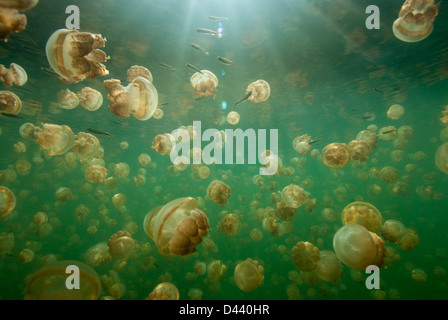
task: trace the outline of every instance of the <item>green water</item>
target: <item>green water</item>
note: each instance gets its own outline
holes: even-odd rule
[[[34,100],[42,103],[42,111],[34,115],[26,114],[26,102],[21,115],[25,120],[0,117],[0,171],[15,166],[18,160],[28,160],[32,165],[31,171],[11,181],[1,180],[0,184],[12,190],[18,199],[15,210],[0,221],[0,232],[14,234],[15,244],[10,254],[0,254],[0,299],[21,299],[25,297],[27,276],[42,268],[42,257],[52,253],[59,260],[73,260],[86,263],[85,252],[99,242],[104,242],[131,221],[139,227],[132,237],[139,246],[151,246],[149,253],[136,249],[118,275],[126,290],[121,299],[144,299],[161,282],[169,281],[177,286],[181,299],[187,299],[191,288],[202,289],[204,299],[288,299],[287,287],[291,285],[290,272],[300,273],[292,261],[291,249],[299,241],[309,241],[322,250],[333,250],[333,235],[342,225],[339,216],[344,207],[354,200],[366,201],[378,208],[384,220],[397,219],[417,232],[421,242],[411,253],[387,242],[401,256],[401,260],[381,270],[381,288],[389,299],[447,299],[447,276],[439,270],[447,270],[447,175],[436,168],[434,160],[436,150],[444,142],[441,133],[447,127],[439,120],[447,102],[448,54],[446,14],[448,7],[443,1],[431,35],[419,43],[404,43],[392,34],[392,25],[402,5],[401,1],[378,2],[345,0],[334,1],[316,0],[284,1],[129,0],[70,1],[41,0],[38,5],[27,13],[28,27],[0,44],[0,63],[7,66],[14,61],[27,71],[29,79],[25,87],[0,87],[15,93],[24,101]],[[295,169],[291,175],[264,177],[264,186],[258,187],[252,182],[260,165],[209,165],[210,176],[204,180],[193,179],[191,166],[177,175],[169,174],[170,158],[154,151],[151,146],[155,136],[195,122],[202,121],[202,129],[278,129],[279,153],[284,167]],[[76,133],[92,128],[110,133],[114,138],[99,136],[109,177],[114,175],[114,165],[123,161],[131,167],[127,178],[119,178],[115,189],[93,184],[87,193],[83,164],[68,165],[63,155],[48,157],[38,144],[20,137],[19,128],[24,122],[66,124]],[[104,50],[111,58],[105,63],[110,75],[67,85],[42,70],[49,67],[45,54],[46,41],[54,31],[65,26],[65,7],[75,3],[80,9],[81,31],[101,34],[108,39]],[[218,250],[210,251],[199,243],[196,253],[183,257],[161,255],[142,227],[145,214],[153,208],[185,196],[205,199],[203,210],[209,219],[210,229],[207,237],[213,240]],[[391,158],[394,142],[379,139],[377,147],[366,162],[351,161],[346,167],[336,170],[326,167],[318,157],[299,155],[291,145],[295,137],[305,134],[320,140],[311,147],[319,151],[332,142],[348,143],[372,123],[378,127],[409,125],[414,131],[399,160]],[[152,72],[160,103],[165,103],[163,119],[140,121],[134,118],[122,119],[111,113],[103,80],[116,78],[125,82],[127,69],[134,65],[145,66]],[[293,183],[305,188],[318,202],[311,213],[300,207],[289,232],[276,238],[264,230],[256,209],[272,207],[271,194]],[[374,292],[365,288],[365,272],[359,281],[345,264],[344,273],[335,283],[322,281],[312,285],[296,281],[300,299],[374,299]],[[55,113],[49,107],[62,88],[77,92],[87,86],[99,90],[105,99],[99,111],[90,112],[80,107]],[[245,293],[236,286],[233,277],[235,265],[246,258],[257,259],[264,269],[264,281],[255,291]],[[246,101],[237,108],[241,118],[237,127],[221,121],[244,94],[248,84],[259,79],[269,82],[272,93],[267,101],[256,104]],[[193,72],[186,67],[187,63],[212,71],[219,79],[215,98],[196,100],[189,80]],[[205,275],[190,276],[197,261],[208,262],[221,259],[228,271],[218,286],[208,286]],[[398,181],[406,183],[408,192],[403,195],[391,194],[387,182],[369,175],[369,169],[393,166],[399,173]],[[221,207],[206,198],[207,186],[215,179],[224,180],[232,189],[227,206]],[[241,218],[241,230],[235,236],[218,233],[217,225],[225,213],[235,213]],[[381,30],[367,30],[365,8],[371,4],[377,4],[381,11]],[[45,236],[36,234],[32,216],[40,210],[48,215],[53,231]],[[146,169],[146,183],[136,187],[131,179],[139,174],[138,155],[148,153],[153,161]],[[197,33],[196,28],[217,29],[218,22],[207,20],[208,16],[229,17],[223,22],[224,36],[220,38]],[[398,120],[390,120],[385,113],[396,102],[405,108],[405,115]],[[126,211],[120,213],[112,202],[113,194],[122,193],[127,196]],[[63,203],[56,200],[55,193],[60,186],[72,190],[73,199]],[[25,248],[34,249],[35,255],[31,262],[21,263],[16,256]],[[116,258],[94,268],[100,277],[114,269]],[[74,212],[81,203],[89,209],[89,215],[81,222],[75,221]],[[334,222],[325,221],[320,212],[327,207],[334,209],[338,217]],[[425,200],[415,190],[421,186],[433,188],[435,196]],[[426,282],[417,282],[410,275],[415,268],[425,270]],[[263,231],[263,238],[255,243],[249,236],[254,227]],[[99,213],[105,208],[117,224],[111,227]],[[26,153],[15,153],[13,145],[20,141],[26,145]],[[86,231],[94,218],[99,221],[96,234]],[[232,59],[234,66],[221,65],[216,56]],[[189,43],[198,44],[209,52],[208,56],[193,49]],[[375,196],[369,193],[371,185],[378,185],[382,191]],[[156,263],[148,269],[142,265],[150,256]],[[376,120],[363,119],[365,112],[374,113]],[[160,67],[159,61],[175,67],[175,71]],[[339,196],[333,191],[344,187],[345,195]],[[417,168],[410,173],[405,170],[409,163]],[[424,152],[423,160],[416,159],[416,152]],[[130,147],[122,150],[120,143],[127,141]],[[100,296],[112,295],[104,287]],[[221,108],[223,100],[227,102],[227,111]],[[36,156],[45,160],[38,164]]]

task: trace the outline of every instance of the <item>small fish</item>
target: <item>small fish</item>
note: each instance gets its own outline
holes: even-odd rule
[[[198,45],[197,45],[193,43],[189,44],[195,49],[206,55],[209,55],[209,52],[208,52]]]
[[[245,101],[252,95],[252,91],[249,91],[242,99],[235,103],[234,107],[235,107],[239,104]]]
[[[191,64],[187,63],[186,66],[190,69],[196,72],[198,72],[202,74],[201,70],[195,66]]]
[[[196,32],[204,34],[207,34],[215,36],[215,35],[219,35],[220,34],[216,31],[215,31],[208,29],[202,28],[198,28],[197,27]]]
[[[165,102],[165,103],[158,104],[158,107],[161,108],[165,107],[165,106],[169,105],[169,102]]]
[[[313,144],[323,140],[323,138],[318,138],[320,139],[313,140],[309,142],[309,144]]]
[[[376,88],[374,90],[379,93],[383,94],[384,96],[384,92]]]
[[[175,71],[176,69],[173,67],[167,64],[160,62],[158,62],[158,65],[167,69]]]
[[[363,120],[367,120],[372,118],[372,115],[366,115],[368,116],[363,116],[362,118]]]
[[[219,56],[216,58],[222,63],[226,65],[233,65],[234,63],[230,60],[226,58]]]
[[[0,112],[0,115],[5,117],[10,118],[24,120],[24,118],[18,115],[7,113]]]
[[[91,134],[92,133],[105,136],[112,137],[114,136],[109,133],[102,131],[90,128],[87,128],[87,132],[88,130]]]
[[[159,266],[160,268],[159,264],[155,263],[153,265],[158,268]]]
[[[394,130],[390,130],[382,132],[382,134],[386,134],[391,133],[395,131],[397,131],[397,129],[392,129]]]
[[[223,21],[228,21],[228,18],[226,17],[209,16],[208,16],[208,19],[212,21],[218,21],[216,22]]]
[[[128,123],[126,122],[122,122],[115,120],[112,122],[122,127],[127,127],[128,125]]]

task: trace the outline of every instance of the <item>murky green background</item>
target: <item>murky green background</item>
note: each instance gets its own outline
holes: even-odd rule
[[[325,195],[333,198],[337,214],[355,198],[370,202],[380,210],[384,220],[393,218],[416,230],[422,242],[410,253],[392,245],[402,257],[401,261],[381,271],[381,289],[392,299],[398,291],[400,299],[447,299],[447,276],[433,273],[436,267],[447,268],[447,176],[434,166],[436,148],[442,144],[441,130],[445,128],[439,119],[448,99],[447,4],[443,1],[431,35],[419,43],[404,43],[394,37],[391,28],[403,1],[283,1],[129,0],[68,1],[41,0],[38,6],[26,13],[29,27],[0,45],[0,63],[7,65],[14,61],[26,69],[30,80],[25,86],[6,89],[18,94],[23,101],[29,99],[41,102],[44,110],[35,116],[21,114],[26,120],[0,118],[0,171],[24,158],[32,163],[31,171],[11,182],[1,181],[17,195],[16,211],[0,222],[0,232],[13,232],[16,245],[10,255],[0,255],[0,299],[20,299],[24,297],[27,275],[39,270],[42,256],[53,253],[61,260],[71,259],[85,262],[85,250],[99,242],[106,241],[127,222],[134,221],[140,227],[133,237],[139,244],[151,243],[151,253],[132,257],[119,275],[127,290],[122,299],[144,299],[160,281],[170,281],[178,287],[181,299],[188,299],[189,288],[201,288],[204,299],[287,299],[288,272],[296,270],[289,251],[297,241],[323,241],[320,250],[333,250],[331,238],[342,222],[325,222],[321,215]],[[235,128],[220,120],[243,95],[248,84],[262,78],[271,84],[271,97],[261,104],[243,103],[238,108],[241,118],[238,128],[274,128],[279,130],[279,151],[284,165],[295,168],[293,176],[265,177],[265,186],[277,182],[279,190],[292,183],[313,182],[305,188],[318,203],[311,214],[302,206],[293,222],[293,232],[276,238],[265,231],[250,204],[261,193],[261,208],[272,206],[270,189],[256,187],[251,178],[258,173],[258,165],[212,166],[209,178],[194,181],[190,167],[175,177],[168,173],[169,157],[157,154],[151,147],[153,137],[200,119],[203,128]],[[209,252],[199,244],[197,253],[185,258],[161,256],[142,228],[143,218],[150,209],[179,197],[205,197],[207,184],[224,176],[232,190],[228,205],[222,209],[210,200],[204,203],[211,227],[209,237],[217,244],[218,252]],[[69,169],[62,156],[49,157],[41,164],[33,163],[33,157],[41,152],[38,144],[20,137],[19,128],[24,122],[68,124],[75,133],[93,128],[111,133],[115,138],[100,137],[109,176],[113,175],[113,165],[125,161],[132,168],[128,178],[120,179],[115,191],[96,184],[90,193],[83,193],[80,188],[86,182],[81,164]],[[111,58],[106,64],[111,75],[66,86],[40,69],[49,67],[44,51],[47,39],[56,29],[65,27],[65,7],[77,4],[81,12],[81,30],[101,34],[108,39],[104,50]],[[347,143],[373,122],[377,127],[411,125],[414,131],[401,161],[391,159],[392,141],[379,140],[377,148],[366,163],[353,163],[335,172],[309,154],[303,157],[292,149],[293,138],[306,133],[322,140],[312,147],[320,150],[333,141]],[[102,81],[113,78],[125,80],[127,69],[133,65],[144,65],[152,72],[160,103],[168,102],[161,120],[121,119],[110,113]],[[372,299],[373,295],[364,284],[353,279],[349,268],[344,265],[344,275],[337,283],[299,284],[300,297],[304,299]],[[54,114],[48,108],[59,90],[67,88],[76,93],[86,85],[101,91],[105,99],[102,109],[92,113],[80,107]],[[249,257],[259,260],[264,268],[265,281],[256,291],[246,293],[238,289],[232,280],[235,264]],[[187,62],[213,72],[220,78],[216,98],[196,101],[189,81],[192,72],[184,66]],[[227,273],[217,289],[204,284],[205,276],[185,280],[197,260],[208,262],[218,258],[227,265]],[[393,166],[399,171],[399,181],[407,182],[409,193],[404,196],[391,196],[386,182],[371,177],[360,179],[372,167]],[[242,214],[242,226],[239,235],[227,236],[216,232],[222,210]],[[51,235],[39,236],[30,231],[34,213],[45,210],[54,225]],[[154,162],[146,174],[147,183],[136,188],[131,181],[141,167],[137,160],[140,153],[148,153]],[[381,30],[366,30],[365,7],[376,3],[381,9]],[[210,15],[226,17],[223,39],[195,33],[197,27],[217,29],[217,22],[206,19]],[[390,120],[386,115],[387,108],[394,103],[401,103],[407,112],[400,120]],[[116,192],[127,195],[126,214],[119,214],[110,199]],[[32,262],[22,265],[15,256],[28,247],[39,248]],[[442,200],[424,199],[415,192],[419,186],[432,186]],[[60,187],[70,187],[75,198],[65,203],[58,203],[54,192]],[[83,223],[76,223],[73,214],[79,204],[85,204],[91,212]],[[109,217],[118,220],[115,228],[103,223],[98,212],[101,206],[109,208]],[[422,268],[428,275],[425,283],[416,282],[410,277],[413,268]],[[260,242],[253,242],[248,234],[254,228],[262,229],[264,237]],[[114,260],[95,269],[101,277],[115,266]],[[98,233],[91,235],[87,231],[91,219],[99,219]],[[156,265],[147,270],[140,266],[147,256],[156,258]],[[13,151],[13,145],[19,141],[26,143],[27,153],[19,154]],[[379,195],[369,197],[368,190],[375,183],[383,189]],[[225,66],[215,58],[219,55],[234,60],[234,66]],[[192,41],[210,52],[209,57],[190,47]],[[362,119],[365,112],[373,112],[377,118],[371,122]],[[346,188],[345,197],[338,197],[333,191],[340,186]],[[158,66],[159,61],[177,68],[174,72]],[[403,168],[410,163],[417,167],[416,172],[408,173]],[[294,157],[305,158],[303,165],[290,164]],[[119,148],[122,141],[130,143],[127,151]],[[422,160],[414,160],[420,150],[426,155]],[[222,101],[228,102],[228,111],[221,110]],[[305,95],[313,96],[312,104],[305,101]],[[286,246],[286,253],[280,253],[278,246]],[[129,124],[125,127],[117,125],[114,120]]]

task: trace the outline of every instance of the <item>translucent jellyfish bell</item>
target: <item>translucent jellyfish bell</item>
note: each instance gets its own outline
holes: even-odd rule
[[[96,272],[89,266],[78,261],[72,261],[68,260],[49,264],[40,269],[30,277],[27,283],[25,299],[28,300],[94,300],[98,299],[101,289],[99,278]],[[71,290],[67,288],[66,283],[67,279],[71,275],[66,273],[66,270],[69,265],[73,265],[79,268],[79,281],[80,279],[79,289],[75,289]]]
[[[57,95],[59,107],[63,109],[68,109],[68,110],[76,108],[79,104],[79,100],[76,94],[69,90],[70,89],[66,89],[64,90],[60,90]]]
[[[68,151],[72,146],[74,142],[74,136],[71,128],[65,125],[47,124],[43,124],[41,129],[36,133],[36,142],[48,151],[49,155],[59,155],[64,153]]]
[[[103,97],[101,93],[97,90],[93,89],[89,87],[85,87],[77,94],[78,100],[79,98],[79,103],[81,106],[89,111],[95,111],[99,109],[102,105],[103,101]]]
[[[213,180],[209,185],[207,189],[207,196],[213,201],[220,206],[222,206],[226,205],[228,200],[230,196],[231,190],[229,186],[222,181],[218,180]]]
[[[132,66],[127,72],[127,81],[130,82],[131,82],[140,76],[146,79],[150,82],[152,83],[153,81],[153,77],[151,73],[146,67],[140,66]]]
[[[16,199],[14,194],[9,188],[2,186],[0,186],[0,217],[6,216],[8,214],[15,208],[16,204]]]
[[[46,48],[46,53],[48,61],[52,69],[68,83],[79,82],[87,78],[94,78],[98,76],[104,76],[110,73],[102,63],[107,61],[108,58],[104,52],[98,48],[105,46],[106,39],[99,34],[94,34],[86,32],[80,32],[76,30],[59,29],[54,32],[47,41]]]
[[[313,243],[301,241],[294,246],[292,250],[292,257],[294,264],[299,270],[304,271],[313,271],[317,267],[320,260],[320,254],[319,249],[312,244]]]
[[[366,227],[369,231],[374,232],[380,228],[382,224],[382,216],[378,209],[369,203],[357,201],[351,203],[344,208],[342,214],[342,222],[345,226],[351,223],[356,223]]]
[[[15,114],[21,113],[20,112],[22,108],[22,102],[19,97],[15,94],[9,91],[0,91],[0,112],[2,113]]]
[[[10,63],[10,69],[5,68],[3,65],[0,65],[0,81],[2,81],[5,86],[11,86],[14,84],[18,86],[22,86],[26,83],[28,79],[26,71],[19,65],[14,63]]]
[[[190,197],[175,199],[162,207],[151,210],[146,216],[144,220],[144,229],[147,234],[155,243],[162,254],[166,255],[171,253],[178,255],[187,255],[196,251],[196,246],[201,242],[203,237],[208,234],[209,225],[207,216],[202,211],[197,208],[197,204],[195,199]]]
[[[21,1],[13,0],[0,0],[0,7],[4,8],[15,9],[19,10],[20,11],[26,11],[31,9],[37,5],[39,1],[40,0],[19,0]]]
[[[147,300],[179,300],[179,292],[176,286],[173,284],[169,282],[163,282],[156,286],[152,292],[151,292],[147,298]]]
[[[135,117],[140,120],[148,120],[153,116],[158,104],[158,94],[156,89],[153,84],[144,77],[138,76],[126,87],[122,87],[120,80],[113,79],[104,81],[104,87],[109,91],[108,98],[111,102],[109,107],[112,113],[120,117],[130,117],[131,113]]]
[[[334,169],[338,169],[343,167],[347,165],[351,158],[349,150],[346,144],[342,143],[331,143],[325,147],[322,151],[321,155],[322,161],[327,167]]]
[[[440,3],[434,4],[434,0],[406,0],[402,6],[398,17],[393,24],[393,34],[400,40],[406,42],[417,42],[422,40],[429,36],[433,29],[433,23],[439,11]]]
[[[216,89],[218,85],[218,79],[211,71],[207,70],[201,70],[201,73],[198,72],[194,73],[190,79],[190,82],[195,91],[195,95],[199,98],[215,97]]]
[[[260,286],[264,279],[264,268],[260,265],[258,261],[249,258],[244,261],[239,263],[235,268],[234,274],[234,278],[235,282],[239,289],[243,291],[248,292],[252,291],[256,289]]]
[[[435,157],[435,162],[436,166],[438,169],[446,174],[448,174],[448,142],[445,142],[445,143],[438,147]]]
[[[282,198],[285,203],[289,206],[293,208],[297,208],[303,205],[308,198],[310,197],[310,193],[306,191],[302,188],[296,185],[292,184],[290,185],[285,187],[282,191]]]
[[[246,92],[247,93],[251,92],[251,95],[247,98],[254,103],[257,103],[265,101],[269,98],[270,94],[270,87],[268,83],[264,80],[260,79],[252,83],[247,87]]]

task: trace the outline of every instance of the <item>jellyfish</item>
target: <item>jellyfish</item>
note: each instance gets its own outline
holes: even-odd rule
[[[179,292],[176,286],[173,284],[169,282],[164,282],[157,285],[147,298],[147,300],[179,300]]]
[[[292,184],[289,184],[291,185],[285,187],[282,191],[281,195],[283,200],[287,206],[294,208],[297,208],[303,205],[310,196],[310,193],[306,191],[302,188],[296,185]]]
[[[260,80],[262,79],[256,81],[249,84],[246,90],[246,95],[233,106],[235,107],[239,104],[247,100],[249,100],[254,103],[257,103],[265,101],[269,98],[270,94],[270,87],[268,83],[264,80]]]
[[[84,108],[89,111],[95,111],[99,109],[102,105],[103,101],[103,97],[101,93],[97,90],[93,89],[89,87],[84,87],[77,95],[77,97],[79,101],[79,104]]]
[[[320,259],[316,268],[315,273],[319,279],[330,282],[334,282],[343,275],[343,268],[341,263],[338,259],[334,252],[326,250],[322,250],[324,251],[320,251]]]
[[[201,72],[197,72],[192,75],[190,79],[190,83],[194,89],[195,94],[197,98],[205,98],[212,97],[214,98],[216,93],[216,89],[218,85],[218,80],[216,76],[212,72],[208,70],[201,70]]]
[[[189,197],[179,198],[168,203],[163,206],[152,209],[145,217],[143,225],[146,233],[155,243],[161,254],[167,255],[171,253],[182,256],[190,254],[196,251],[196,246],[201,242],[203,237],[208,233],[209,226],[208,219],[204,212],[198,209],[196,199]]]
[[[405,111],[405,110],[402,105],[397,104],[391,105],[387,112],[387,117],[390,119],[395,120],[399,119],[404,115]]]
[[[125,178],[129,175],[130,169],[129,165],[127,163],[123,162],[116,164],[113,169],[114,173],[115,176],[119,178]]]
[[[293,220],[296,216],[298,211],[297,208],[288,206],[285,201],[281,200],[275,203],[275,212],[278,218],[284,221],[289,221]]]
[[[74,136],[71,128],[65,125],[48,124],[44,124],[40,127],[35,126],[30,123],[26,123],[20,127],[20,133],[22,137],[36,141],[42,147],[47,150],[49,155],[58,155],[63,154],[69,150],[72,146],[74,142]]]
[[[74,144],[73,142],[72,150],[81,157],[83,157],[87,158],[95,155],[98,151],[100,147],[100,143],[97,137],[91,134],[83,132],[79,132],[75,137]]]
[[[224,234],[229,235],[234,235],[238,233],[240,231],[241,223],[238,217],[234,214],[227,214],[218,224],[217,231]]]
[[[386,141],[395,139],[397,136],[397,129],[394,127],[396,126],[387,126],[380,129],[378,135],[379,133],[379,138],[382,140],[386,140]]]
[[[382,224],[382,216],[378,209],[369,203],[357,201],[351,203],[344,208],[342,214],[342,221],[343,225],[347,225],[353,223],[359,224],[363,226],[372,232],[376,232]]]
[[[322,161],[326,166],[333,169],[337,169],[341,168],[345,166],[349,163],[350,159],[350,153],[348,147],[343,143],[331,143],[325,147],[322,151],[321,155]]]
[[[105,182],[107,175],[107,169],[100,165],[92,165],[87,168],[85,172],[85,176],[88,181],[92,183],[97,184]]]
[[[118,260],[126,260],[130,256],[133,251],[135,246],[135,242],[132,238],[129,232],[120,230],[109,238],[108,244],[109,250],[109,254],[114,258]]]
[[[140,66],[132,66],[127,72],[127,80],[128,82],[132,82],[134,80],[139,76],[144,78],[150,82],[152,83],[153,81],[153,77],[151,73],[146,67]]]
[[[35,257],[34,251],[31,250],[27,248],[24,248],[18,255],[18,260],[22,263],[28,263],[34,260],[34,255]]]
[[[411,271],[411,278],[416,282],[425,283],[427,279],[427,275],[425,271],[421,269],[417,268]]]
[[[188,293],[188,297],[192,300],[202,300],[203,293],[201,289],[197,288],[190,288]]]
[[[442,111],[442,117],[440,119],[443,124],[447,124],[448,126],[448,104],[446,107],[445,105],[445,110]]]
[[[293,147],[295,150],[297,152],[302,155],[306,155],[309,151],[311,147],[310,141],[311,143],[311,137],[308,135],[306,134],[295,138],[293,141]]]
[[[27,23],[27,19],[25,15],[19,13],[16,7],[15,9],[15,4],[11,3],[9,6],[5,6],[0,3],[0,40],[6,39],[10,34],[15,33],[22,31],[26,28]],[[13,1],[16,3],[21,3],[17,1]]]
[[[353,160],[357,160],[363,162],[367,161],[367,160],[371,154],[371,151],[369,146],[367,142],[362,140],[354,140],[349,143],[348,147],[350,154],[350,155]]]
[[[122,193],[116,193],[112,198],[112,202],[114,205],[114,206],[118,208],[121,207],[125,205],[127,201],[127,196]]]
[[[160,134],[155,137],[152,144],[152,148],[157,152],[164,155],[170,153],[172,148],[173,147],[175,143],[175,139],[174,138],[171,134],[167,133],[163,134]]]
[[[14,235],[11,233],[7,233],[4,232],[0,233],[0,254],[10,254],[15,244]]]
[[[106,242],[100,242],[87,250],[85,256],[86,256],[86,260],[88,264],[95,267],[106,263],[110,261],[111,257],[108,246]]]
[[[20,112],[22,108],[22,102],[19,97],[15,94],[9,91],[0,91],[0,113],[16,114],[20,113]]]
[[[398,176],[398,172],[396,168],[389,166],[385,166],[380,172],[380,178],[385,181],[389,183],[391,183],[397,180]]]
[[[89,266],[81,262],[77,261],[66,260],[66,261],[53,262],[40,269],[28,279],[27,284],[25,298],[27,300],[94,300],[98,299],[101,290],[100,281],[97,273]],[[76,266],[79,270],[79,289],[75,290],[69,289],[66,285],[68,278],[70,274],[66,272],[68,266]]]
[[[99,34],[94,34],[86,32],[80,32],[76,30],[58,29],[51,35],[46,44],[46,53],[48,61],[52,69],[67,83],[79,82],[87,78],[94,78],[98,76],[104,76],[110,73],[102,63],[107,61],[108,58],[103,50],[97,49],[105,46],[106,39]]]
[[[73,197],[73,195],[70,189],[66,187],[62,187],[58,189],[57,190],[55,194],[56,198],[61,202],[65,202],[71,200]]]
[[[220,260],[213,260],[211,261],[210,261],[207,267],[207,280],[210,282],[220,282],[224,277],[226,273],[227,269],[226,265]]]
[[[346,265],[356,270],[364,270],[367,266],[372,265],[377,261],[377,266],[382,268],[382,260],[384,256],[384,252],[381,248],[381,240],[378,236],[374,239],[373,235],[377,235],[370,232],[363,226],[355,223],[351,223],[340,228],[335,234],[333,240],[333,245],[337,258]],[[384,249],[384,241],[383,243],[383,249]]]
[[[120,117],[130,117],[131,113],[136,118],[140,120],[148,120],[153,116],[158,104],[158,94],[156,89],[150,81],[143,77],[137,76],[134,80],[125,87],[121,86],[121,81],[116,79],[108,80],[104,81],[104,87],[109,91],[108,98],[111,102],[109,106],[112,113]]]
[[[403,235],[402,235],[400,239],[398,239],[396,243],[399,247],[408,252],[412,251],[419,243],[420,239],[417,233],[413,230],[409,228],[407,228]]]
[[[14,63],[10,63],[10,69],[5,68],[5,66],[0,64],[0,81],[6,86],[11,86],[14,84],[18,86],[22,86],[27,82],[28,78],[26,71],[19,65]]]
[[[385,221],[382,227],[380,228],[380,232],[383,238],[387,241],[393,243],[397,241],[402,238],[406,231],[406,228],[403,223],[397,220],[391,219]]]
[[[445,143],[438,147],[437,152],[436,150],[435,161],[436,167],[441,171],[447,174],[448,174],[448,142],[445,142]]]
[[[15,208],[16,204],[16,198],[13,192],[8,188],[4,186],[0,186],[0,217],[2,217],[8,215]]]
[[[319,249],[312,244],[313,243],[301,241],[296,244],[292,249],[292,257],[294,264],[299,270],[304,271],[312,271],[316,269],[318,265],[320,258],[320,254]]]
[[[227,204],[228,198],[229,200],[231,190],[229,186],[222,181],[218,180],[213,180],[209,185],[207,189],[207,195],[209,199],[213,201],[220,206],[224,206]]]
[[[360,140],[365,141],[368,145],[371,151],[375,150],[377,146],[378,136],[375,132],[372,132],[368,130],[363,130],[359,132],[355,140]]]
[[[143,153],[139,155],[138,160],[139,164],[143,167],[147,167],[151,162],[151,158],[148,154],[144,153]]]
[[[44,224],[48,222],[48,216],[43,212],[37,212],[33,217],[33,223],[37,226],[43,225]]]
[[[263,238],[263,234],[260,229],[256,228],[253,228],[250,233],[250,237],[254,242],[258,242],[259,241]]]
[[[258,261],[250,258],[245,259],[247,260],[241,262],[236,265],[234,272],[234,278],[235,282],[239,289],[245,292],[249,292],[254,290],[258,288],[262,283],[264,279],[264,268],[260,265]]]
[[[57,95],[58,101],[58,106],[63,109],[72,109],[76,108],[79,104],[79,100],[77,95],[68,89],[64,89],[66,90],[60,90]]]
[[[232,111],[228,113],[227,118],[227,122],[232,125],[235,125],[239,123],[240,117],[239,113],[234,111]]]
[[[417,42],[422,40],[429,36],[433,29],[433,23],[439,11],[440,3],[434,4],[434,0],[406,0],[404,4],[403,4],[399,13],[399,17],[393,22],[393,34],[400,40],[406,42]]]

